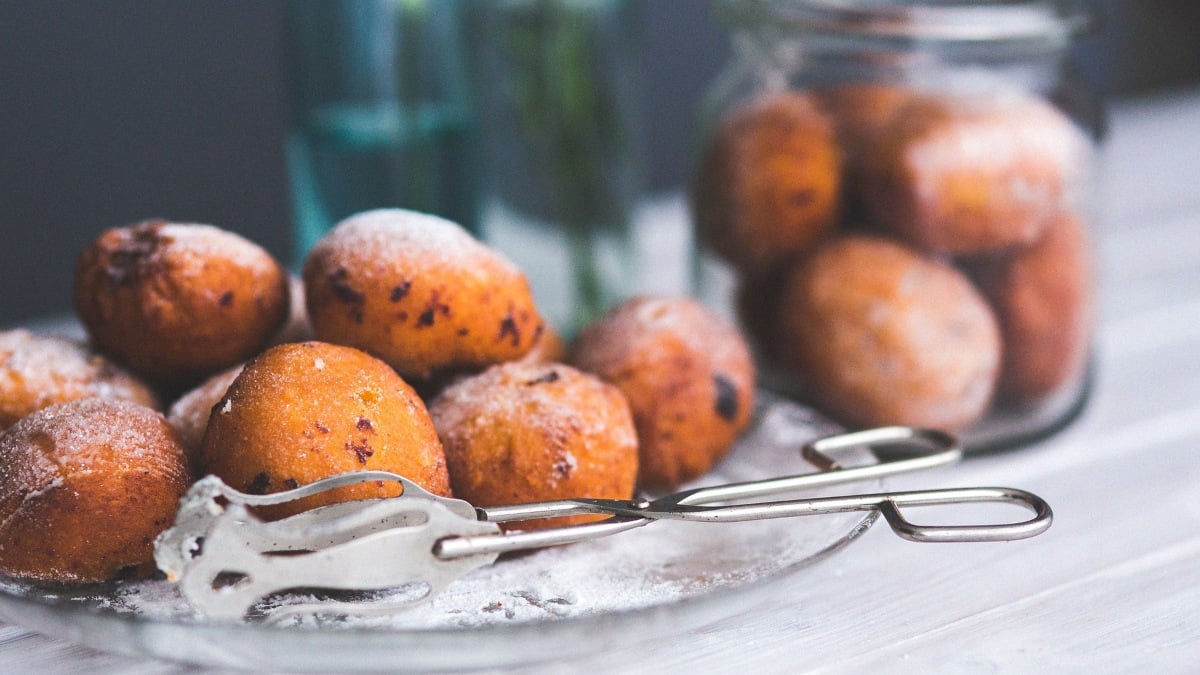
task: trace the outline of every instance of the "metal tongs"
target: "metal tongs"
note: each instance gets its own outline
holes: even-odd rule
[[[212,475],[197,482],[182,500],[174,525],[156,540],[155,561],[195,610],[214,619],[242,620],[267,596],[299,589],[366,591],[416,586],[418,590],[388,604],[330,600],[287,605],[267,614],[266,621],[313,613],[357,615],[389,614],[430,600],[454,580],[477,568],[492,564],[501,553],[567,544],[611,535],[662,520],[729,522],[848,512],[879,512],[901,538],[921,542],[987,542],[1028,538],[1044,532],[1051,525],[1052,509],[1042,498],[1020,489],[987,487],[894,492],[737,503],[780,494],[881,477],[953,463],[962,458],[958,439],[944,432],[906,427],[886,427],[825,437],[804,445],[801,455],[822,470],[811,473],[686,490],[650,500],[571,499],[507,506],[475,507],[462,500],[438,497],[399,475],[376,471],[351,472],[323,479],[291,490],[267,495],[249,495],[234,490]],[[919,525],[902,513],[904,507],[950,505],[979,502],[1011,503],[1026,507],[1034,516],[1026,521],[973,525]],[[400,483],[402,496],[324,506],[273,522],[261,520],[250,509],[287,503],[346,485],[380,480]],[[850,448],[896,446],[907,448],[903,458],[844,468],[832,455]],[[580,514],[608,515],[598,522],[539,530],[503,530],[498,524]]]

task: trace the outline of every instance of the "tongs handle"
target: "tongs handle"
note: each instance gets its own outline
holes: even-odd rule
[[[1023,490],[1001,487],[976,487],[819,497],[794,500],[715,506],[679,505],[668,511],[651,513],[645,517],[656,519],[713,522],[734,522],[860,511],[879,511],[898,535],[907,540],[921,542],[973,542],[1006,541],[1031,537],[1044,532],[1050,525],[1053,517],[1051,508],[1042,498]],[[1007,503],[1022,506],[1033,513],[1033,517],[1024,521],[967,525],[918,525],[902,514],[902,507],[959,505],[982,502]],[[627,511],[617,511],[618,515],[633,515],[639,511],[631,509]]]
[[[961,445],[955,436],[939,430],[902,426],[889,426],[827,436],[807,443],[801,449],[802,457],[822,471],[762,480],[691,489],[664,496],[653,501],[650,510],[669,510],[676,506],[705,504],[715,502],[747,499],[879,478],[956,463],[961,459]],[[910,449],[907,457],[853,467],[844,467],[836,458],[836,453],[855,448],[868,447],[877,448],[902,445]]]
[[[891,493],[879,502],[878,508],[896,534],[907,540],[919,542],[986,542],[1007,541],[1033,537],[1047,530],[1052,523],[1053,513],[1048,503],[1039,496],[1024,490],[1004,487],[969,488]],[[1034,513],[1034,518],[1021,522],[981,525],[918,525],[906,518],[901,511],[901,506],[929,506],[949,504],[962,504],[970,502],[995,502],[1016,504],[1025,507]]]
[[[480,520],[507,522],[581,514],[603,514],[613,516],[603,522],[533,531],[521,531],[489,536],[448,538],[438,542],[433,551],[438,558],[448,559],[483,551],[499,553],[577,542],[639,527],[654,520],[739,521],[856,511],[879,511],[898,535],[911,541],[930,542],[1004,541],[1034,536],[1048,529],[1053,516],[1049,505],[1037,495],[1011,488],[969,488],[851,495],[716,506],[705,506],[710,503],[743,500],[897,474],[956,462],[961,456],[961,448],[955,436],[936,430],[896,426],[840,434],[819,439],[803,446],[803,456],[823,471],[771,479],[698,488],[675,493],[653,500],[576,499],[508,506],[477,508]],[[1022,505],[1035,514],[1030,520],[1011,523],[967,525],[917,525],[904,516],[900,507],[961,504],[969,502],[1001,502]],[[829,454],[855,447],[903,444],[916,451],[906,457],[863,466],[843,467]]]

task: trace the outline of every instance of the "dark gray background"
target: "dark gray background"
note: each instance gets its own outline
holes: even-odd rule
[[[282,2],[116,0],[102,3],[61,0],[0,0],[0,327],[69,310],[71,276],[76,255],[101,229],[154,216],[219,225],[246,234],[286,261],[290,256],[289,213],[282,149],[284,111],[281,42]],[[668,190],[684,181],[690,119],[700,96],[728,54],[727,34],[710,18],[708,3],[697,0],[642,0],[636,4],[641,22],[651,189]],[[1084,75],[1109,99],[1200,82],[1200,4],[1191,0],[1104,0],[1098,3],[1101,31],[1081,44],[1078,54]]]

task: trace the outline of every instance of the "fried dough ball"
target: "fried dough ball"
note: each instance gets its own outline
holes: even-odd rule
[[[862,171],[861,167],[874,135],[884,129],[893,116],[912,95],[911,91],[900,87],[878,83],[846,83],[814,92],[820,105],[833,121],[842,153],[842,179],[843,215],[857,225],[869,223],[863,217],[863,208],[858,196],[861,191]]]
[[[520,357],[529,351],[544,328],[524,274],[503,256],[474,239],[458,225],[435,216],[397,209],[385,209],[362,213],[346,219],[315,245],[305,264],[304,277],[310,318],[318,339],[363,349],[384,359],[405,377],[427,378],[439,371],[481,367]]]
[[[996,320],[987,304],[965,276],[954,268],[924,257],[908,247],[881,239],[862,236],[848,236],[830,241],[791,270],[785,280],[781,298],[780,331],[787,348],[783,355],[816,404],[847,424],[867,426],[897,424],[958,430],[977,420],[989,405],[999,370],[1001,346]]]
[[[576,497],[630,499],[635,486],[638,456],[636,431],[626,401],[616,388],[564,364],[511,362],[493,367],[450,386],[430,404],[430,411],[445,448],[454,495],[478,506],[493,506]],[[595,520],[591,515],[520,522],[514,529],[534,529]]]
[[[230,386],[244,368],[244,364],[240,364],[212,376],[193,389],[185,393],[170,406],[167,415],[168,423],[176,430],[191,465],[199,468],[199,456],[205,432],[213,409],[222,399]]]
[[[835,86],[816,92],[820,106],[833,120],[839,141],[843,147],[845,159],[854,163],[871,137],[884,128],[894,115],[912,95],[910,90],[887,84],[862,82]]]
[[[281,326],[288,312],[288,275],[264,249],[236,234],[209,225],[168,223],[160,220],[107,230],[79,257],[75,278],[75,308],[96,346],[133,370],[153,379],[175,382],[195,380],[248,359],[260,350]]]
[[[691,298],[642,296],[625,301],[582,331],[573,347],[571,363],[618,387],[628,400],[638,432],[640,455],[639,483],[651,489],[671,489],[706,472],[728,452],[750,419],[754,405],[755,373],[750,351],[741,335],[730,323]]]
[[[157,398],[148,386],[103,356],[93,353],[83,343],[65,338],[37,335],[21,329],[0,332],[0,430],[7,428],[24,416],[53,404],[91,397],[117,398],[130,400],[155,409],[159,406]]]
[[[916,97],[897,111],[885,128],[872,136],[863,154],[861,199],[875,221],[922,249],[961,255],[974,255],[1031,243],[1040,237],[1047,224],[1076,198],[1077,187],[1086,167],[1086,143],[1081,133],[1065,115],[1041,100],[1010,93],[993,93],[976,95],[943,96],[927,95]]]
[[[1091,313],[1092,307],[1090,258],[1086,234],[1082,223],[1073,216],[1063,215],[1053,222],[1042,239],[1031,246],[982,264],[975,277],[983,292],[991,301],[998,317],[1004,344],[1004,353],[998,391],[1004,400],[1019,403],[1035,402],[1080,381],[1085,367],[1091,335]]]
[[[205,473],[215,474],[235,489],[252,494],[266,494],[291,489],[333,475],[356,470],[381,470],[401,474],[435,494],[450,495],[443,450],[423,402],[406,382],[385,363],[357,349],[317,342],[277,345],[249,362],[213,409],[202,444],[201,463]],[[341,488],[293,503],[262,510],[270,517],[281,517],[319,506],[352,500],[396,496],[401,490],[395,483],[367,483]]]
[[[5,574],[46,581],[80,583],[144,577],[153,572],[153,543],[156,536],[172,524],[178,504],[191,479],[178,439],[161,414],[133,402],[116,399],[91,398],[53,405],[30,414],[0,435],[0,568]]]
[[[839,216],[840,156],[832,124],[807,95],[790,92],[755,100],[736,111],[720,125],[702,158],[691,196],[697,228],[713,250],[741,270],[752,270],[771,266],[785,258],[805,250],[834,226]]]

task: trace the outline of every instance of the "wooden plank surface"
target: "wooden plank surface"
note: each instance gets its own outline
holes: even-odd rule
[[[782,580],[766,602],[737,609],[720,622],[671,640],[522,672],[730,672],[952,672],[1195,672],[1200,659],[1200,186],[1200,92],[1187,92],[1116,106],[1102,177],[1106,215],[1096,234],[1101,293],[1097,341],[1098,369],[1092,400],[1081,418],[1063,433],[1019,451],[972,458],[956,467],[890,481],[897,488],[992,484],[1025,487],[1043,496],[1055,507],[1056,525],[1039,539],[1001,544],[925,545],[900,541],[881,524],[836,556]],[[179,672],[173,664],[109,655],[4,626],[0,628],[0,672]]]

